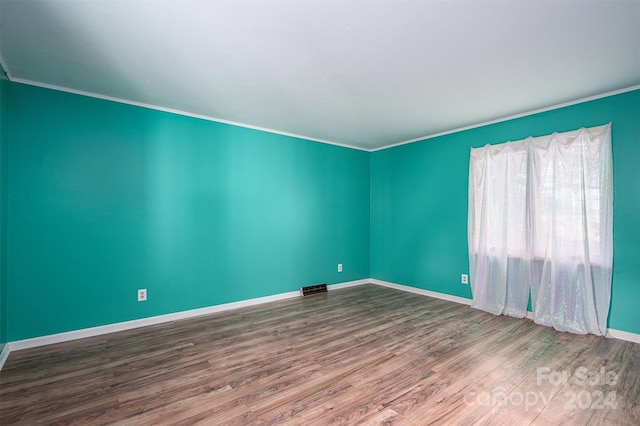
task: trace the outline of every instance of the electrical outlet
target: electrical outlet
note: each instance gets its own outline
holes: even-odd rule
[[[468,284],[468,275],[466,274],[462,274],[461,277],[461,283],[464,284]]]
[[[139,302],[148,300],[147,299],[147,290],[145,289],[138,289],[137,293],[138,301]]]
[[[338,272],[342,272],[343,268],[342,264],[338,264]]]

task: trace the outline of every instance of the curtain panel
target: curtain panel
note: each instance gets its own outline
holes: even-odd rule
[[[468,236],[471,286],[473,295],[472,307],[498,315],[525,317],[530,298],[535,322],[573,333],[605,335],[610,300],[613,253],[613,182],[611,144],[611,124],[602,126],[494,145],[471,149],[469,183]]]

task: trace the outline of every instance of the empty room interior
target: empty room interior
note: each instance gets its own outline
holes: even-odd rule
[[[640,425],[640,1],[336,1],[0,0],[0,424],[377,424]]]

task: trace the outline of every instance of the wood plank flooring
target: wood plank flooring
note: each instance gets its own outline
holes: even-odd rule
[[[49,346],[12,352],[0,375],[0,424],[121,424],[125,425],[170,424],[290,425],[372,424],[425,425],[429,424],[580,425],[640,425],[640,345],[613,339],[557,332],[524,319],[497,317],[463,305],[371,285],[367,285],[311,296]]]

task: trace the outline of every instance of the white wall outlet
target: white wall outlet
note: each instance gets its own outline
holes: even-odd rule
[[[337,270],[339,271],[337,272],[342,272],[343,268],[343,265],[342,264],[338,264]]]
[[[461,274],[461,283],[464,284],[468,284],[468,275],[466,274]]]
[[[138,289],[137,292],[138,302],[145,301],[147,300],[147,289]]]

